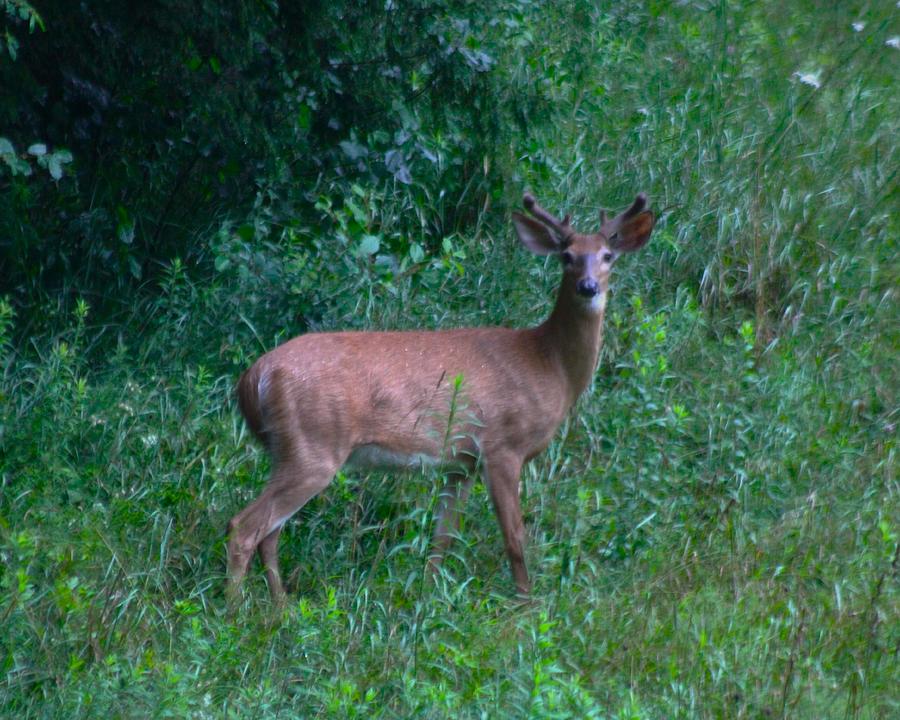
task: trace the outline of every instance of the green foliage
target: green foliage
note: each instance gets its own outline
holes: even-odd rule
[[[527,2],[205,3],[169,0],[141,10],[113,2],[31,4],[4,2],[0,163],[0,709],[21,717],[168,716],[183,717],[885,718],[896,716],[898,614],[897,387],[898,94],[893,3]],[[319,330],[528,324],[544,316],[559,270],[523,254],[510,239],[507,213],[525,187],[587,228],[601,205],[619,208],[646,190],[659,220],[649,247],[616,267],[598,376],[550,448],[524,471],[523,493],[536,598],[518,605],[485,489],[476,484],[452,555],[434,584],[423,575],[440,477],[343,474],[285,527],[281,552],[290,602],[276,612],[256,570],[237,617],[224,610],[224,542],[226,520],[258,493],[269,469],[232,406],[233,382],[256,356],[296,333]]]
[[[8,139],[0,137],[0,158],[4,163],[12,176],[22,175],[27,176],[32,174],[32,167],[29,161],[33,159],[39,167],[47,170],[53,180],[60,180],[63,176],[63,166],[72,162],[72,154],[67,150],[61,149],[48,153],[46,145],[42,143],[36,143],[31,145],[24,156],[17,154],[12,144]]]
[[[12,29],[27,25],[28,33],[33,33],[36,28],[45,29],[43,21],[41,17],[32,5],[24,0],[2,0],[2,6],[4,17],[4,29],[3,36],[0,40],[0,53],[3,49],[12,61],[17,60],[20,44]]]
[[[207,241],[210,218],[225,215],[239,225],[254,224],[257,214],[279,225],[302,221],[316,231],[329,231],[310,200],[337,187],[348,200],[355,186],[378,191],[392,186],[421,212],[403,216],[401,232],[424,234],[415,247],[438,246],[448,231],[471,222],[485,202],[485,192],[501,198],[502,178],[491,170],[506,153],[499,134],[502,122],[518,99],[502,82],[491,54],[512,36],[514,25],[488,23],[494,16],[521,13],[517,2],[482,10],[474,5],[421,0],[405,3],[275,3],[244,2],[226,7],[184,0],[169,0],[151,10],[134,11],[118,3],[46,3],[42,11],[50,31],[31,38],[15,66],[0,65],[0,81],[13,92],[0,105],[0,125],[8,139],[0,179],[14,201],[0,212],[0,256],[10,269],[0,287],[26,305],[44,288],[66,284],[82,294],[98,293],[105,301],[97,307],[104,317],[119,310],[104,299],[108,286],[133,287],[175,256],[208,269]],[[33,143],[35,128],[40,126],[50,178],[23,178],[25,158],[11,149]],[[62,177],[62,165],[74,156],[73,170]]]

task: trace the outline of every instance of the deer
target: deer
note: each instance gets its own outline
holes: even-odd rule
[[[227,597],[234,602],[255,553],[259,554],[273,601],[283,602],[285,594],[278,563],[278,539],[286,522],[313,497],[325,490],[339,469],[411,469],[438,465],[445,479],[435,505],[435,525],[426,567],[434,575],[459,528],[459,514],[477,474],[483,477],[496,515],[518,596],[528,599],[531,586],[525,560],[526,533],[520,502],[520,475],[524,464],[543,451],[592,379],[598,362],[611,268],[621,255],[644,247],[656,222],[642,192],[625,211],[611,218],[601,209],[599,230],[587,235],[573,230],[568,213],[561,220],[546,212],[527,191],[522,202],[529,215],[513,212],[512,221],[520,244],[535,255],[559,257],[563,272],[552,311],[541,324],[529,328],[483,327],[421,331],[370,331],[316,332],[297,336],[263,355],[240,377],[236,390],[239,408],[247,425],[271,456],[271,477],[258,497],[229,521],[227,547]],[[448,433],[448,421],[458,426]]]

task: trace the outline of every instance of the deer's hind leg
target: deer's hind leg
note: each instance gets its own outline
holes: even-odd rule
[[[428,570],[432,574],[439,570],[445,555],[459,529],[460,512],[466,501],[473,483],[474,478],[464,473],[450,473],[440,493],[436,515],[436,520],[431,550],[428,560]]]
[[[232,601],[236,598],[254,553],[258,549],[265,566],[271,594],[278,601],[284,593],[278,566],[277,548],[280,532],[285,522],[313,497],[327,487],[341,463],[323,461],[309,462],[284,458],[277,462],[269,482],[258,498],[229,521],[228,558],[228,596]]]
[[[276,603],[284,602],[285,593],[279,569],[278,554],[278,544],[283,524],[268,534],[260,543],[258,547],[258,552],[266,571],[267,581],[271,596]]]

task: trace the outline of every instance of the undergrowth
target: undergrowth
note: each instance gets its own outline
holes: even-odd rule
[[[842,5],[816,21],[809,2],[780,9],[753,4],[648,2],[617,11],[574,3],[544,14],[522,10],[517,42],[504,33],[491,50],[504,83],[532,82],[563,112],[509,132],[503,191],[481,188],[478,216],[460,229],[434,233],[450,201],[431,187],[323,176],[307,192],[316,221],[278,219],[264,202],[242,218],[218,217],[196,240],[206,254],[192,262],[173,256],[131,307],[96,315],[89,299],[50,293],[27,314],[0,300],[0,648],[2,714],[21,717],[648,718],[890,718],[900,713],[897,438],[897,117],[895,9]],[[660,219],[648,248],[616,267],[599,372],[548,450],[525,469],[522,490],[535,592],[531,603],[517,603],[486,490],[476,484],[451,555],[434,584],[423,577],[440,475],[340,474],[285,527],[280,551],[289,597],[285,610],[272,608],[258,564],[247,580],[243,605],[230,615],[223,601],[226,521],[261,491],[269,462],[252,441],[232,401],[234,381],[256,356],[294,334],[305,331],[534,323],[548,311],[559,270],[516,249],[506,221],[524,186],[533,188],[545,206],[574,214],[573,225],[588,226],[601,205],[620,207],[645,189]]]

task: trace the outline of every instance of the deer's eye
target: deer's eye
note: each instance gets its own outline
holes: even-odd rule
[[[613,258],[613,254],[610,252],[604,252],[601,257],[601,258],[604,263],[608,263],[612,262]]]
[[[571,252],[566,251],[561,252],[561,260],[564,266],[571,266],[574,262],[574,257]]]

